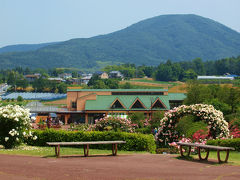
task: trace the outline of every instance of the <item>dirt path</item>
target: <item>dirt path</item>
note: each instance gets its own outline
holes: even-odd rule
[[[111,156],[102,156],[82,157],[52,158],[31,157],[25,156],[0,155],[0,179],[13,180],[28,180],[56,179],[60,180],[71,179],[96,179],[105,179],[109,180],[118,179],[179,179],[192,179],[196,180],[200,179],[204,180],[211,179],[216,179],[221,180],[225,179],[229,180],[234,179],[240,179],[240,166],[218,165],[215,163],[201,163],[197,161],[193,162],[175,159],[173,155],[155,155],[147,154],[145,155],[119,155],[115,157]]]

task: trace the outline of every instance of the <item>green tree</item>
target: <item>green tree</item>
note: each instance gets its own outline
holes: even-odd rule
[[[189,69],[189,70],[183,72],[183,80],[185,81],[189,80],[193,80],[197,78],[197,75],[193,69]]]
[[[17,102],[22,102],[24,100],[22,96],[18,96],[17,98]]]
[[[203,85],[201,85],[196,81],[188,81],[187,84],[187,97],[184,101],[184,103],[188,105],[193,104],[195,104],[202,103],[208,99],[212,99],[213,97],[209,88]]]

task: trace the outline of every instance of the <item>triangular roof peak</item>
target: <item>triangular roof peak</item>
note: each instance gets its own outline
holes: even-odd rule
[[[157,98],[154,103],[153,103],[151,108],[154,109],[167,109],[166,105],[158,98]]]
[[[113,109],[126,109],[126,108],[122,102],[121,102],[117,97],[111,105],[110,108]]]
[[[130,109],[146,109],[146,107],[139,98],[136,98],[132,105],[131,104]]]

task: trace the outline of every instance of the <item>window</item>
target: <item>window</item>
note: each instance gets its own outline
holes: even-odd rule
[[[77,102],[72,102],[72,108],[77,108]]]
[[[157,101],[153,104],[152,109],[165,109],[164,105],[161,103],[159,99],[157,99]]]
[[[120,103],[118,99],[117,99],[111,107],[111,109],[123,109],[124,108],[121,103]]]
[[[136,100],[134,104],[133,104],[131,108],[135,109],[144,108],[144,107],[140,101],[138,100]]]

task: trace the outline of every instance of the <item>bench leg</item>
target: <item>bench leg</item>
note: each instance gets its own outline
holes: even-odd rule
[[[112,155],[115,156],[117,155],[117,144],[112,144]]]
[[[58,146],[55,146],[55,154],[58,159],[60,156],[60,145],[56,145]]]
[[[229,156],[229,150],[226,150],[226,156],[224,161],[221,160],[220,153],[221,150],[217,150],[218,162],[221,163],[227,163]]]
[[[185,155],[183,153],[182,145],[180,145],[180,153],[183,158]],[[188,152],[187,156],[189,156],[191,151],[191,146],[189,146]]]
[[[86,158],[89,154],[89,145],[87,144],[88,145],[84,145],[84,155]]]
[[[57,146],[55,146],[55,155],[57,158],[58,153]]]
[[[209,149],[206,149],[206,153],[207,153],[205,158],[202,158],[201,153],[201,148],[198,147],[197,149],[199,158],[199,160],[207,160],[209,155]]]

